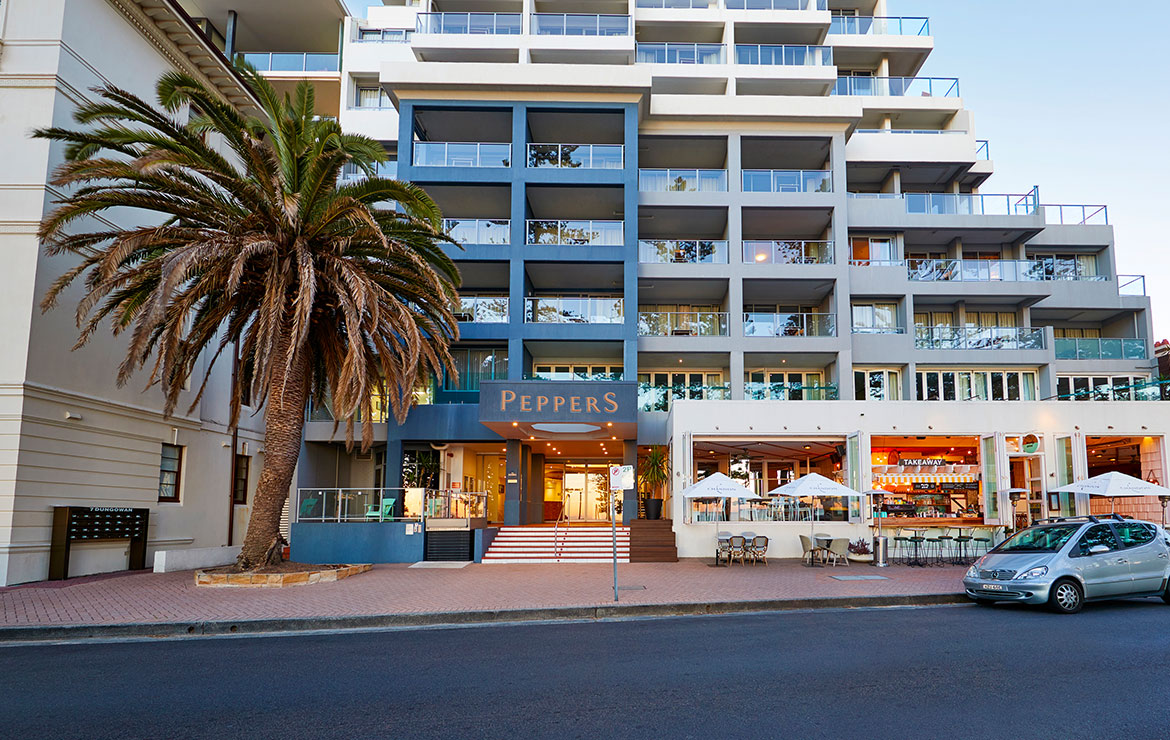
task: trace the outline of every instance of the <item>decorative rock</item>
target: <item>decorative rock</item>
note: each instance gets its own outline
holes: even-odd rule
[[[273,574],[227,573],[210,573],[203,571],[195,571],[195,585],[210,587],[250,587],[271,588],[337,581],[370,570],[373,564],[357,564],[332,567],[324,567],[320,570]]]

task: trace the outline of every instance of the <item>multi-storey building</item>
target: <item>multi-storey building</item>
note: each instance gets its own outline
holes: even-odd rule
[[[385,142],[399,177],[422,185],[442,207],[464,279],[459,371],[419,390],[406,424],[387,423],[385,445],[363,462],[330,444],[332,424],[310,424],[306,457],[338,464],[302,466],[301,486],[437,486],[486,493],[489,522],[531,523],[553,518],[606,519],[606,464],[635,461],[646,445],[670,444],[672,485],[667,506],[683,556],[708,553],[712,519],[749,519],[755,532],[809,514],[747,504],[732,511],[672,495],[712,470],[731,472],[763,492],[809,469],[836,476],[860,491],[881,485],[906,513],[962,513],[985,524],[1011,524],[1014,517],[1087,511],[1090,504],[1047,489],[1102,470],[1101,460],[1145,478],[1166,479],[1161,449],[1166,426],[1154,404],[1149,305],[1141,277],[1118,275],[1105,207],[1045,204],[1038,189],[1005,195],[987,187],[993,164],[954,79],[919,76],[933,45],[928,19],[890,17],[885,0],[499,0],[476,3],[425,0],[374,7],[345,23],[341,70],[341,123]],[[861,533],[870,507],[835,501],[822,516]],[[634,493],[625,491],[623,519],[637,515]],[[1014,503],[1007,489],[1027,489]]]

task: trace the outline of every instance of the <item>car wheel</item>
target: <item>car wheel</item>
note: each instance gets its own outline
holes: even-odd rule
[[[1063,614],[1073,614],[1079,612],[1083,606],[1084,600],[1083,592],[1079,584],[1072,580],[1065,579],[1059,581],[1053,585],[1049,599],[1049,605],[1053,611]]]

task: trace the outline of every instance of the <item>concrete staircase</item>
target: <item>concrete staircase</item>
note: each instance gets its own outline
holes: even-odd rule
[[[613,544],[610,525],[572,526],[561,525],[558,529],[550,524],[535,526],[507,526],[500,529],[483,556],[483,563],[603,563],[612,562]],[[617,531],[617,548],[618,562],[630,563],[630,535],[628,527],[618,526]]]

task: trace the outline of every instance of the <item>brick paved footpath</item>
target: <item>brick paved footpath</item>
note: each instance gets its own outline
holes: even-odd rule
[[[461,569],[412,568],[405,564],[386,564],[342,581],[273,589],[195,587],[192,571],[162,574],[135,572],[0,588],[0,626],[140,623],[403,614],[612,605],[612,565],[597,564],[471,564]],[[620,591],[621,604],[658,604],[960,593],[963,567],[912,568],[895,566],[879,570],[865,565],[807,568],[795,560],[774,560],[770,564],[713,567],[708,560],[688,560],[677,563],[619,564],[619,584],[646,588]],[[833,575],[883,575],[883,580],[838,581]]]

